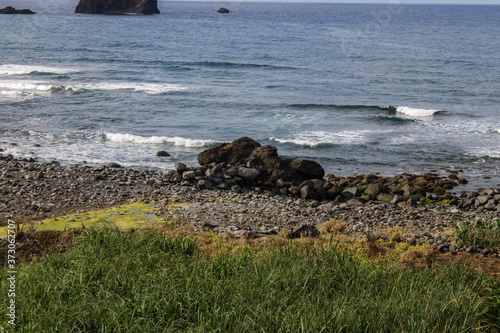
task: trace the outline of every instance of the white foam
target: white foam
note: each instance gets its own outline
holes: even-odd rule
[[[418,109],[402,106],[400,106],[396,108],[396,112],[407,115],[407,116],[416,117],[429,117],[434,115],[435,113],[440,111],[441,110],[427,109]]]
[[[271,138],[271,140],[281,143],[291,143],[303,146],[316,147],[323,144],[348,145],[361,144],[366,143],[366,133],[371,131],[364,130],[362,131],[343,131],[334,133],[322,131],[311,131],[296,133],[293,137],[285,138]]]
[[[172,92],[185,90],[188,88],[183,86],[171,84],[155,83],[144,83],[110,82],[101,82],[94,84],[85,84],[80,86],[81,88],[91,90],[131,90],[143,92],[150,94],[159,94]]]
[[[189,148],[199,147],[203,147],[211,145],[217,142],[213,140],[192,139],[188,139],[180,137],[151,136],[147,137],[132,134],[110,133],[105,133],[106,139],[112,142],[119,143],[151,144],[153,145],[168,144],[173,144],[174,146],[191,147]]]
[[[46,81],[14,80],[2,80],[0,83],[0,88],[3,91],[7,91],[3,94],[11,94],[11,91],[40,93],[47,92],[53,93],[62,92],[79,92],[83,90],[105,90],[109,91],[116,90],[130,90],[147,93],[148,94],[159,94],[185,90],[188,88],[179,85],[165,84],[137,83],[113,83],[101,82],[93,84],[82,84],[64,85],[56,84]]]
[[[16,92],[20,93],[21,92],[56,92],[75,91],[80,90],[72,86],[68,86],[52,84],[48,82],[42,81],[0,81],[0,89],[4,89],[2,91],[3,94],[13,94]]]
[[[47,73],[58,74],[65,74],[70,73],[77,72],[77,70],[68,68],[58,67],[36,66],[30,65],[23,65],[8,64],[0,66],[0,75],[27,75],[31,74],[35,72]]]

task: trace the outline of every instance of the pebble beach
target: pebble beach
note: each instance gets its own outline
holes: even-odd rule
[[[454,221],[472,221],[478,219],[497,221],[500,214],[496,207],[484,208],[489,203],[497,203],[500,197],[496,189],[487,189],[468,195],[463,195],[451,204],[426,204],[412,199],[387,201],[365,199],[353,197],[342,200],[310,199],[264,186],[246,186],[247,181],[228,189],[206,188],[206,175],[190,181],[186,179],[186,171],[209,173],[210,167],[190,167],[180,164],[181,172],[173,171],[165,173],[127,169],[113,163],[98,167],[83,165],[62,166],[58,162],[40,163],[33,159],[16,159],[9,155],[0,157],[0,189],[1,193],[0,210],[3,223],[9,219],[42,220],[80,212],[93,211],[123,204],[141,201],[158,201],[156,214],[166,221],[182,221],[183,226],[195,231],[214,232],[230,236],[251,238],[268,236],[294,230],[305,225],[317,226],[332,219],[347,223],[345,233],[355,239],[359,239],[374,235],[389,237],[388,231],[401,230],[401,240],[415,245],[430,244],[443,250],[483,251],[463,245],[452,245],[451,226]],[[174,209],[170,208],[170,203],[184,203]],[[241,177],[234,176],[230,185]]]

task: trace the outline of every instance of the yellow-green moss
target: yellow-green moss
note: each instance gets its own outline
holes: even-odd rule
[[[125,230],[133,228],[137,228],[144,227],[148,224],[162,223],[167,222],[155,214],[155,209],[156,203],[137,202],[132,204],[124,205],[110,208],[103,210],[74,214],[63,216],[57,218],[31,222],[27,225],[18,226],[25,229],[32,228],[38,231],[47,230],[57,230],[61,231],[66,229],[81,228],[94,228],[103,226],[105,224],[110,224],[115,225],[121,229]],[[6,237],[7,233],[7,226],[0,227],[0,237]],[[183,204],[171,204],[172,208],[179,206]]]

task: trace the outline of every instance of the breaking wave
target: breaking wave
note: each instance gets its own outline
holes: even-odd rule
[[[304,146],[314,148],[328,147],[338,145],[350,145],[365,144],[367,141],[366,134],[371,131],[364,130],[362,131],[343,131],[334,133],[322,131],[313,131],[301,132],[287,138],[270,138],[270,140],[284,144],[289,143],[301,146]]]
[[[161,94],[186,90],[187,87],[169,84],[149,83],[115,83],[103,82],[92,84],[83,84],[65,85],[53,84],[49,82],[41,81],[0,81],[0,88],[3,94],[14,94],[11,92],[37,92],[41,93],[46,92],[51,93],[74,92],[80,92],[84,90],[104,90],[108,91],[117,90],[129,90],[151,94]]]
[[[141,136],[132,134],[110,133],[104,133],[106,140],[117,143],[124,143],[147,144],[156,145],[167,144],[171,144],[177,146],[192,148],[201,147],[207,147],[213,145],[217,143],[217,141],[213,140],[193,139],[189,139],[181,137],[150,136]]]
[[[38,66],[28,65],[24,65],[7,64],[3,65],[0,65],[0,75],[27,75],[36,73],[53,74],[64,74],[78,72],[78,70],[69,68],[59,67]]]

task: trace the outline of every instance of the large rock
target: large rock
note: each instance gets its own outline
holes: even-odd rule
[[[260,175],[267,175],[272,182],[280,181],[301,184],[304,180],[317,179],[322,179],[324,176],[324,169],[316,162],[308,160],[303,160],[295,161],[288,159],[283,159],[278,156],[277,148],[270,146],[262,146],[251,138],[243,137],[231,143],[222,144],[217,147],[206,150],[200,153],[198,157],[198,162],[202,165],[207,165],[214,163],[244,164],[249,168],[256,168],[265,170]]]
[[[34,12],[28,9],[23,9],[17,10],[14,8],[10,6],[8,6],[0,10],[0,14],[36,14],[36,12]]]
[[[287,159],[283,159],[278,156],[277,148],[270,146],[261,147],[255,148],[248,159],[249,163],[253,165],[264,165],[272,172],[272,176],[276,179],[281,179],[284,181],[292,181],[300,183],[306,180],[313,179],[322,179],[325,173],[323,168],[316,161],[304,160],[295,161]]]
[[[261,146],[259,143],[252,139],[247,137],[243,137],[230,143],[225,143],[213,148],[208,149],[200,153],[198,157],[198,161],[201,165],[205,166],[210,164],[214,162],[217,163],[223,163],[234,164],[248,158],[254,149]]]
[[[157,0],[80,0],[75,10],[75,13],[98,14],[141,14],[143,15],[160,14],[157,5]]]

